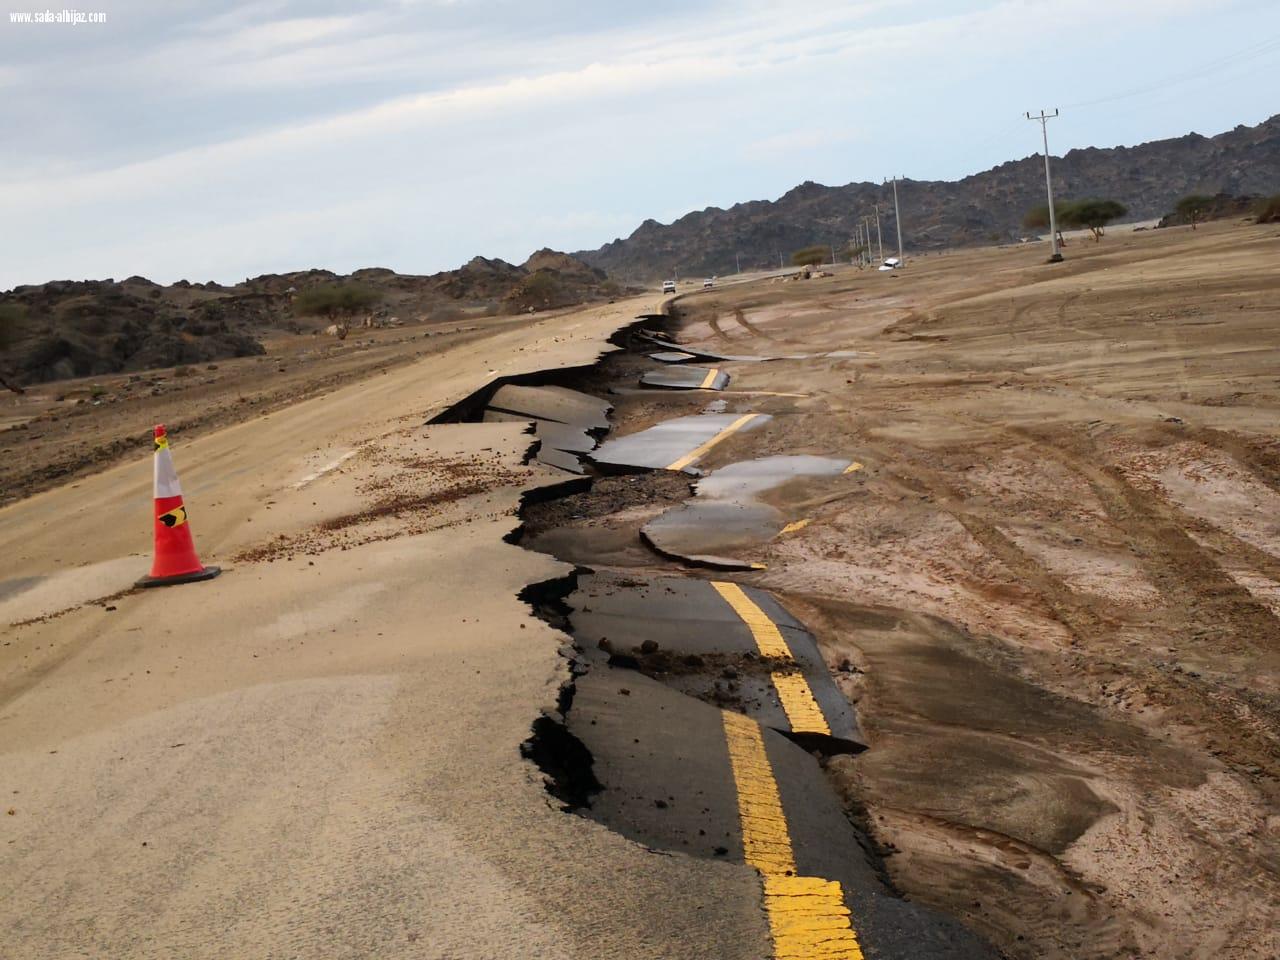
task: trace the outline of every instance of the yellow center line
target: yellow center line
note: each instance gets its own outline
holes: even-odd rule
[[[669,465],[666,469],[671,470],[681,470],[702,457],[715,446],[756,418],[757,414],[752,413],[741,416],[707,441],[697,447],[692,451]]]
[[[770,676],[793,733],[814,733],[830,735],[831,731],[806,677],[797,670],[774,670]],[[730,582],[712,582],[713,587],[748,627],[760,652],[764,656],[794,663],[793,654],[777,626],[745,593],[738,585]]]
[[[741,396],[764,396],[790,398],[810,398],[812,394],[789,392],[760,391],[744,390],[738,390],[736,391],[723,391],[726,393]]]
[[[722,713],[731,768],[737,792],[745,861],[763,875],[764,903],[777,960],[864,960],[839,881],[797,875],[794,851],[781,798],[759,725],[738,713]]]
[[[789,523],[781,530],[779,535],[785,535],[796,532],[803,529],[812,523],[812,518],[805,518],[800,520]]]
[[[707,373],[699,388],[704,389],[710,388],[714,383],[719,373],[718,368],[710,368]]]

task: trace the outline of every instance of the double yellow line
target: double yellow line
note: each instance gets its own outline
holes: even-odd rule
[[[806,678],[798,669],[776,669],[771,672],[771,679],[793,732],[830,735],[831,731]],[[745,593],[737,584],[729,582],[712,582],[713,588],[733,609],[750,630],[761,655],[769,658],[794,664],[793,654],[775,623]]]
[[[789,828],[760,725],[738,713],[722,712],[731,767],[737,793],[745,861],[763,875],[764,901],[776,960],[864,960],[840,882],[798,875]],[[717,581],[712,585],[748,626],[763,656],[792,659],[792,654],[776,624],[735,584]],[[806,679],[797,671],[788,675],[775,670],[771,676],[794,732],[830,732]],[[787,678],[780,686],[779,677]]]

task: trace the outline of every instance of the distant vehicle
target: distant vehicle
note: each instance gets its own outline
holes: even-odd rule
[[[898,268],[901,262],[897,257],[891,257],[885,259],[879,269],[879,271],[884,272],[892,271]]]
[[[662,285],[662,293],[676,293],[676,284],[674,280],[665,280]]]
[[[707,278],[702,282],[703,289],[709,289],[714,287],[714,280],[711,278]]]

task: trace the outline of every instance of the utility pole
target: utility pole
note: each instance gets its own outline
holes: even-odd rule
[[[780,250],[778,250],[779,270],[783,270],[783,259],[782,254]]]
[[[895,175],[892,179],[894,200],[895,218],[897,231],[899,268],[905,267],[905,259],[902,235],[902,228],[898,195],[897,183],[899,178]]]
[[[739,275],[741,273],[740,260],[740,253],[735,253],[736,271]]]
[[[832,258],[832,265],[833,267],[837,264],[835,250],[833,242],[830,246]]]
[[[1058,233],[1051,177],[1050,158],[1047,135],[1047,121],[1059,117],[1059,110],[1055,108],[1052,114],[1047,114],[1043,109],[1037,117],[1029,112],[1025,113],[1027,119],[1041,121],[1044,146],[1044,155],[1052,249],[1052,253],[1049,262],[1054,263],[1062,262],[1064,258],[1061,253],[1058,238]]]
[[[874,207],[875,211],[875,217],[878,253],[878,259],[883,264],[883,248],[879,208],[878,202]]]

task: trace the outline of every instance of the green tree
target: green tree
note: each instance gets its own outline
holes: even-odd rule
[[[1127,206],[1113,200],[1087,199],[1070,205],[1066,222],[1071,226],[1088,228],[1093,234],[1095,242],[1099,242],[1104,233],[1105,228],[1111,223],[1128,213]]]
[[[1190,222],[1194,231],[1198,223],[1208,219],[1208,212],[1213,201],[1212,197],[1205,195],[1194,194],[1185,197],[1178,201],[1175,207],[1176,214],[1181,218]]]
[[[334,317],[353,314],[371,309],[383,300],[383,294],[375,289],[356,283],[331,283],[314,286],[296,295],[293,302],[293,311],[296,316],[319,316]]]
[[[796,266],[815,266],[824,263],[831,249],[824,245],[812,245],[801,249],[792,254],[791,259],[792,264]]]

